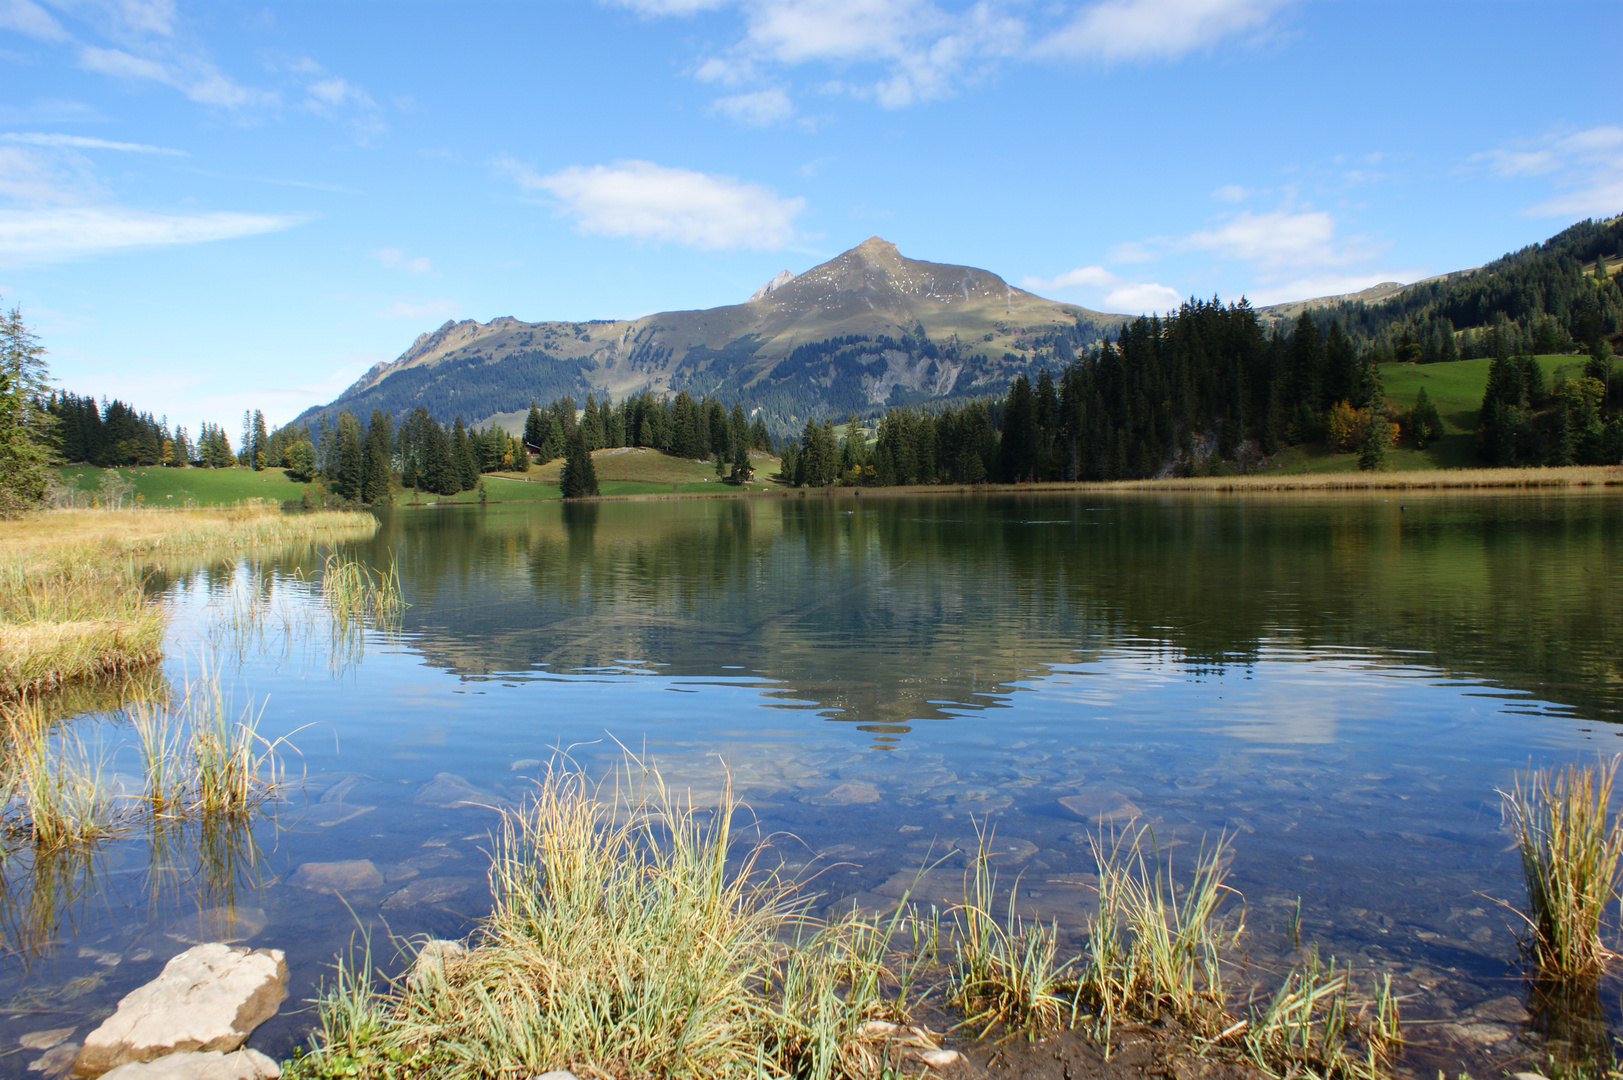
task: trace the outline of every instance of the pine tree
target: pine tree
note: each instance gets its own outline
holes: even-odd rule
[[[599,495],[599,487],[593,463],[583,432],[578,429],[569,439],[564,466],[560,475],[560,488],[565,500]]]
[[[47,372],[42,344],[22,320],[20,308],[14,307],[0,318],[0,517],[12,517],[38,507],[44,500],[53,416],[43,409]]]
[[[251,467],[257,471],[263,469],[268,463],[269,437],[264,416],[261,410],[255,409],[253,413],[250,450],[248,456]]]
[[[451,439],[450,451],[453,474],[458,485],[457,491],[472,490],[478,481],[479,473],[465,425],[461,416],[456,416]]]
[[[380,409],[374,409],[368,425],[365,442],[365,456],[361,495],[361,500],[368,503],[386,502],[389,498],[394,436],[392,423],[387,414]]]
[[[540,450],[547,437],[547,427],[540,409],[532,397],[524,429],[523,441],[536,451]]]

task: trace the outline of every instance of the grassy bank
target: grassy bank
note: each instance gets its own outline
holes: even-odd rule
[[[154,662],[160,657],[165,614],[144,595],[143,582],[154,569],[175,573],[209,562],[299,545],[332,544],[371,536],[378,524],[370,515],[347,513],[284,514],[273,508],[228,510],[60,510],[0,523],[0,697],[17,697],[92,678],[113,676]]]

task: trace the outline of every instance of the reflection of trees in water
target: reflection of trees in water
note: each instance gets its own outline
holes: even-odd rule
[[[1372,497],[964,496],[884,498],[805,497],[464,509],[395,514],[373,543],[398,552],[410,603],[405,623],[431,661],[468,674],[592,668],[627,660],[658,660],[673,674],[719,674],[727,664],[782,681],[782,695],[883,731],[905,730],[910,722],[1002,702],[1016,682],[1121,646],[1207,671],[1254,663],[1265,649],[1369,648],[1514,686],[1606,716],[1618,710],[1623,570],[1614,538],[1617,502],[1609,496],[1429,497],[1410,494],[1402,501]]]

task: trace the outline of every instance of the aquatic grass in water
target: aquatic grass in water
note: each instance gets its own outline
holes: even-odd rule
[[[824,925],[808,918],[791,882],[762,862],[764,847],[735,844],[730,824],[737,805],[729,791],[708,815],[674,798],[655,773],[633,764],[607,799],[577,771],[552,771],[526,807],[506,813],[489,872],[495,907],[469,951],[432,967],[425,978],[401,980],[382,996],[366,997],[364,972],[345,970],[320,1002],[320,1028],[311,1055],[293,1064],[295,1076],[450,1076],[532,1074],[566,1066],[586,1075],[628,1078],[680,1075],[703,1078],[744,1075],[830,1080],[877,1076],[885,1064],[907,977],[898,978],[886,961],[898,917],[877,924],[857,913]]]
[[[1225,1033],[1242,1035],[1247,1057],[1273,1077],[1315,1077],[1348,1080],[1383,1080],[1391,1050],[1401,1039],[1401,1027],[1389,977],[1377,983],[1373,998],[1366,1002],[1353,999],[1351,965],[1338,970],[1333,957],[1327,969],[1322,965],[1315,947],[1304,966],[1290,972],[1264,1008],[1248,1008],[1248,1018]],[[1361,1058],[1354,1049],[1354,1040],[1364,1048]]]
[[[204,819],[247,815],[277,792],[285,782],[286,768],[282,753],[293,748],[285,736],[272,741],[258,734],[263,704],[256,710],[250,703],[236,717],[216,671],[205,666],[200,676],[188,683],[184,699],[176,710],[141,702],[126,710],[135,728],[145,781],[145,801],[153,817],[198,817]]]
[[[392,564],[387,569],[375,571],[351,556],[333,552],[324,561],[322,576],[322,596],[340,633],[356,629],[368,621],[380,629],[397,629],[404,608],[397,565]]]
[[[1227,899],[1239,895],[1225,883],[1226,835],[1196,857],[1191,880],[1184,886],[1175,884],[1170,864],[1164,869],[1149,826],[1138,826],[1108,840],[1101,835],[1090,840],[1099,872],[1098,905],[1079,979],[1078,1000],[1091,1009],[1107,1040],[1112,1026],[1123,1019],[1154,1018],[1164,1009],[1200,1035],[1214,1036],[1225,1027],[1225,994],[1220,961],[1221,949],[1238,941],[1244,931],[1243,906],[1234,929],[1225,928],[1218,914]]]
[[[39,849],[49,850],[74,844],[92,843],[114,835],[123,816],[105,779],[106,755],[87,747],[80,737],[53,733],[39,706],[33,701],[7,703],[0,711],[4,724],[4,807],[8,816],[7,831]]]
[[[977,850],[966,873],[965,901],[954,913],[952,943],[957,963],[955,999],[968,1015],[966,1024],[983,1027],[982,1035],[999,1025],[1035,1031],[1058,1026],[1068,1008],[1074,1019],[1077,982],[1070,971],[1079,961],[1058,962],[1057,925],[1024,921],[1016,912],[1018,880],[1008,895],[1006,916],[996,917],[996,877],[990,865],[993,830],[977,824]]]
[[[1620,860],[1623,856],[1623,819],[1607,812],[1622,756],[1607,761],[1530,771],[1525,777],[1517,776],[1510,792],[1501,792],[1505,817],[1518,843],[1529,909],[1521,914],[1531,934],[1531,951],[1539,969],[1551,978],[1568,979],[1596,974],[1617,956],[1601,940],[1600,929],[1605,907],[1618,895]]]

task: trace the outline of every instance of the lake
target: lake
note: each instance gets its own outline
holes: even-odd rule
[[[1251,949],[1240,981],[1269,990],[1289,963],[1298,910],[1301,942],[1393,980],[1405,998],[1406,1073],[1429,1077],[1539,1062],[1544,1037],[1607,1044],[1620,1022],[1618,981],[1603,980],[1596,997],[1554,1009],[1527,988],[1508,902],[1522,902],[1522,883],[1497,796],[1522,769],[1623,751],[1623,499],[1608,494],[1408,494],[767,496],[743,499],[465,506],[385,511],[377,537],[353,551],[374,566],[397,565],[407,604],[401,627],[343,637],[319,614],[317,557],[218,568],[153,585],[175,610],[165,675],[177,686],[209,667],[270,738],[287,737],[293,787],[248,835],[136,836],[53,866],[5,863],[0,1074],[29,1076],[21,1034],[78,1024],[78,1036],[191,941],[224,938],[287,950],[291,999],[252,1044],[285,1057],[312,1022],[302,1007],[339,953],[366,938],[383,968],[398,971],[397,943],[414,935],[463,936],[488,906],[485,853],[498,808],[521,799],[556,754],[607,775],[634,753],[657,764],[668,785],[713,802],[729,775],[753,822],[827,902],[885,906],[903,892],[945,905],[962,896],[963,847],[992,826],[1001,878],[1025,909],[1058,921],[1072,945],[1092,903],[1089,835],[1146,822],[1181,875],[1203,843],[1231,841],[1230,881],[1244,896]],[[127,720],[94,710],[73,722],[122,775],[137,772]]]

